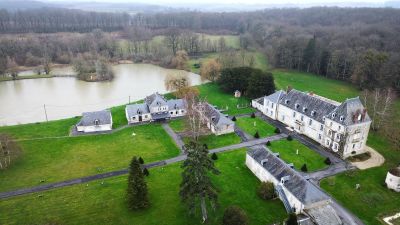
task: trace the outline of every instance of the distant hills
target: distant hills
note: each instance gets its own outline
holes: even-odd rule
[[[126,12],[134,14],[137,13],[175,12],[191,10],[210,12],[224,12],[247,11],[261,10],[267,8],[306,8],[319,6],[334,7],[357,7],[380,8],[385,7],[400,8],[400,1],[373,2],[344,2],[328,3],[324,2],[304,4],[305,3],[293,4],[231,4],[207,4],[195,3],[177,4],[171,3],[167,6],[149,3],[136,3],[132,2],[120,3],[106,2],[94,2],[82,0],[81,2],[71,1],[63,1],[55,2],[35,0],[0,0],[0,9],[5,9],[11,11],[44,8],[58,8],[79,9],[89,11],[112,12]]]

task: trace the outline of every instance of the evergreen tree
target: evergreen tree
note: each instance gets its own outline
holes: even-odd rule
[[[217,154],[214,152],[211,157],[212,160],[217,160],[218,158]]]
[[[260,139],[260,136],[258,131],[256,131],[255,135],[254,133],[254,138],[258,139],[259,137]]]
[[[260,70],[253,70],[253,72],[249,78],[248,81],[248,85],[246,95],[250,98],[257,98],[261,96],[269,95],[275,92],[275,86],[273,77],[271,73],[269,72],[264,72]]]
[[[251,115],[251,118],[255,118],[256,117],[254,111]]]
[[[147,168],[145,168],[143,169],[143,173],[145,176],[149,176],[149,172]]]
[[[280,129],[278,128],[277,128],[273,131],[277,134],[281,133]]]
[[[139,157],[139,162],[140,164],[144,164],[144,161],[142,157]]]
[[[269,146],[271,146],[271,142],[269,141],[267,141],[266,145]]]
[[[180,187],[180,196],[182,200],[187,206],[190,213],[194,213],[197,203],[200,203],[200,205],[203,217],[203,220],[207,220],[207,210],[206,201],[208,200],[213,209],[216,207],[218,198],[217,191],[211,181],[209,176],[209,172],[212,172],[214,174],[219,174],[219,171],[215,168],[214,163],[208,156],[208,151],[203,145],[193,142],[184,145],[184,149],[187,154],[187,158],[182,165],[183,170],[182,175],[182,181]]]
[[[308,172],[308,169],[306,164],[303,164],[302,168],[301,166],[301,171],[304,172]]]
[[[236,117],[234,116],[233,115],[232,121],[237,121]]]
[[[286,221],[286,225],[298,225],[297,219],[297,215],[295,213],[291,213]]]
[[[327,157],[324,161],[325,164],[330,165],[331,165],[331,161],[329,157]]]
[[[127,195],[128,207],[133,210],[140,209],[148,207],[150,203],[149,202],[147,190],[147,185],[144,178],[144,175],[141,168],[139,161],[137,157],[133,157],[129,167],[128,186],[127,191]]]
[[[312,65],[313,64],[315,63],[316,53],[316,38],[314,37],[311,39],[310,39],[307,45],[307,46],[304,51],[303,60],[306,71],[309,72]]]
[[[288,135],[287,139],[288,141],[292,141],[293,139],[291,135]]]

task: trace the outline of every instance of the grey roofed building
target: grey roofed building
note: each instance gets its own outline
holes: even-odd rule
[[[148,106],[144,103],[142,103],[140,104],[127,105],[126,107],[126,110],[129,116],[133,116],[137,115],[146,114],[150,113]]]
[[[316,96],[312,94],[299,91],[293,89],[288,92],[286,96],[282,97],[279,103],[282,105],[307,116],[321,123],[324,123],[324,117],[330,113],[337,108],[338,104],[333,104],[333,102],[329,102]]]
[[[277,91],[274,93],[270,95],[265,97],[265,98],[271,102],[275,103],[279,103],[280,99],[281,99],[286,96],[286,93],[284,91],[280,90],[278,91]]]
[[[167,102],[169,110],[178,109],[184,109],[186,108],[185,103],[186,102],[182,99],[170,99],[172,100],[168,100]]]
[[[205,115],[206,117],[211,119],[211,123],[216,127],[219,128],[225,125],[234,125],[234,122],[227,118],[217,109],[208,103],[206,103],[205,106]]]
[[[145,103],[150,107],[162,105],[166,105],[167,104],[167,100],[163,96],[158,93],[155,93],[151,95],[146,97],[145,99]]]
[[[81,119],[76,126],[91,126],[102,125],[111,124],[112,120],[111,112],[107,110],[101,110],[103,111],[88,112],[84,112]]]
[[[355,98],[347,99],[331,113],[329,114],[329,118],[336,122],[341,124],[344,125],[351,125],[362,122],[366,122],[371,121],[371,120],[365,108],[358,97]],[[358,116],[360,116],[360,120],[358,120]]]
[[[289,177],[289,179],[284,183],[284,187],[289,191],[301,202],[306,206],[315,203],[330,200],[324,194],[308,181],[293,169],[285,162],[276,156],[271,152],[262,148],[257,148],[247,151],[247,154],[261,165],[273,176],[279,181],[284,177]],[[267,163],[261,164],[263,160],[267,160]]]

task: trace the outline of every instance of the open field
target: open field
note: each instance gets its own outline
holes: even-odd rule
[[[325,158],[301,143],[299,141],[295,140],[290,141],[286,140],[280,140],[271,143],[271,146],[267,146],[274,152],[278,152],[281,158],[288,163],[293,163],[296,170],[300,170],[304,163],[306,164],[309,172],[320,170],[325,168],[328,166],[324,162]],[[299,150],[299,154],[297,156],[296,151]]]
[[[224,93],[217,84],[213,83],[209,83],[198,86],[200,93],[200,97],[204,99],[213,105],[217,106],[219,109],[226,110],[224,113],[231,115],[254,112],[255,110],[249,106],[249,105],[251,101],[244,97],[239,98],[235,98],[233,94]],[[237,109],[237,106],[238,104],[247,106],[249,107]]]
[[[47,183],[96,174],[114,170],[126,168],[132,156],[141,156],[147,162],[151,162],[176,156],[179,154],[179,150],[173,141],[159,124],[153,124],[142,126],[130,127],[112,134],[62,138],[25,141],[19,142],[23,150],[21,157],[8,169],[0,173],[0,178],[1,182],[0,191],[5,191],[25,187],[40,185],[42,180]],[[133,132],[137,136],[132,136]]]
[[[269,136],[274,135],[275,127],[267,123],[261,119],[257,117],[256,118],[246,117],[239,117],[236,122],[235,122],[237,126],[250,135],[254,136],[254,135],[258,130],[260,137],[265,137]]]
[[[196,216],[189,216],[181,202],[178,193],[181,180],[181,171],[180,164],[175,164],[164,167],[150,169],[150,175],[147,179],[149,190],[151,205],[149,209],[136,212],[128,211],[125,201],[126,176],[105,179],[104,184],[100,181],[58,189],[41,193],[39,198],[37,193],[0,201],[0,211],[5,213],[0,213],[0,224],[43,224],[47,223],[74,224],[139,224],[143,225],[150,224],[201,224],[199,212]],[[261,200],[256,194],[256,188],[259,183],[257,179],[247,168],[244,164],[246,150],[242,149],[226,153],[220,154],[216,164],[222,174],[211,177],[219,191],[219,200],[220,206],[216,212],[210,212],[210,224],[221,224],[221,218],[226,207],[233,204],[237,205],[244,209],[250,219],[250,224],[269,224],[282,221],[286,216],[285,210],[280,200],[267,201]]]
[[[240,143],[241,141],[240,137],[239,137],[234,133],[229,133],[231,134],[226,134],[217,136],[213,134],[208,135],[199,137],[199,142],[203,144],[207,144],[208,149],[213,149],[231,145]],[[186,137],[184,138],[184,142],[189,142],[190,138]]]

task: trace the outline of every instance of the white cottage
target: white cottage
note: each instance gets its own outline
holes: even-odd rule
[[[76,128],[78,132],[82,132],[87,133],[93,132],[108,131],[112,130],[112,117],[111,112],[107,110],[102,110],[104,111],[87,112],[83,113],[81,120],[76,124]]]
[[[356,98],[348,99],[342,103],[337,102],[311,93],[306,93],[292,89],[288,92],[278,91],[271,95],[260,98],[252,101],[253,107],[259,110],[265,115],[273,119],[281,122],[292,128],[297,132],[305,135],[329,149],[345,158],[365,152],[365,147],[371,121],[365,108],[358,97]]]
[[[246,165],[256,176],[261,182],[270,182],[274,184],[276,192],[283,203],[287,211],[299,214],[303,213],[309,216],[314,223],[328,225],[337,225],[342,224],[342,222],[330,204],[331,202],[330,198],[303,177],[282,160],[269,150],[259,147],[257,147],[246,152]]]
[[[388,171],[385,182],[388,188],[393,190],[397,192],[400,192],[400,166],[396,168],[394,168]]]
[[[129,124],[133,124],[141,122],[147,122],[165,120],[172,118],[186,116],[186,106],[184,100],[178,99],[166,100],[161,94],[156,93],[149,96],[144,99],[144,103],[127,105],[125,110],[127,119]]]
[[[217,109],[213,106],[208,103],[202,103],[205,104],[201,107],[202,109],[201,114],[201,118],[203,121],[211,131],[213,133],[216,135],[221,135],[230,133],[234,133],[235,125],[233,121],[224,115]]]

